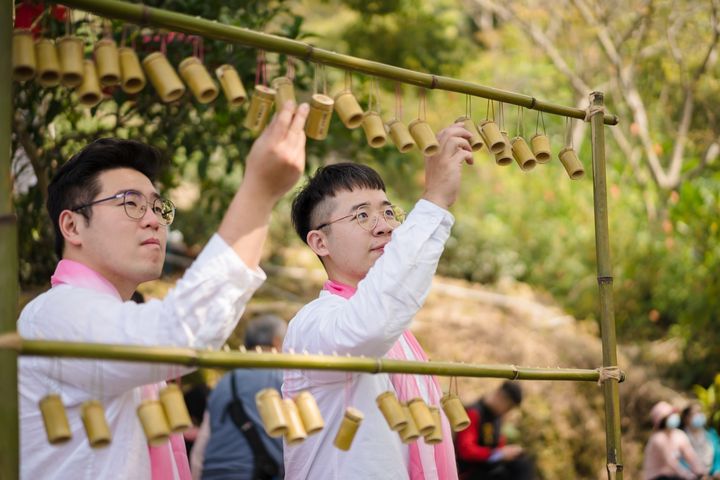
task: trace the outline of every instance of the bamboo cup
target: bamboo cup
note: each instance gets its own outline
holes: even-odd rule
[[[284,413],[287,420],[287,430],[285,434],[285,438],[288,445],[294,445],[303,442],[308,436],[301,418],[296,403],[291,399],[283,399],[283,403]]]
[[[352,407],[348,407],[346,410],[340,426],[334,440],[334,445],[339,449],[347,452],[350,448],[355,435],[364,416],[360,411]]]
[[[192,56],[183,60],[179,65],[178,69],[181,77],[189,87],[195,98],[199,103],[204,104],[212,102],[217,96],[219,92],[218,88],[210,76],[206,68],[198,57]]]
[[[60,81],[60,66],[56,48],[53,39],[41,38],[35,42],[35,53],[37,65],[37,79],[39,84],[44,87],[53,87],[58,85]]]
[[[256,404],[262,420],[265,429],[269,436],[274,437],[279,437],[287,433],[288,429],[288,422],[285,413],[282,400],[278,391],[271,388],[267,388],[259,391],[256,395]]]
[[[513,157],[510,142],[506,132],[501,132],[501,136],[504,140],[503,145],[503,149],[498,153],[494,153],[495,159],[497,164],[501,166],[506,166],[513,162]]]
[[[305,129],[306,135],[310,138],[317,140],[322,140],[326,138],[328,133],[329,128],[332,117],[334,101],[331,97],[321,94],[315,94],[311,96],[310,108]],[[276,95],[276,108],[280,105],[285,104],[278,102]]]
[[[417,144],[421,152],[426,156],[434,155],[439,149],[439,145],[436,137],[429,124],[425,121],[420,119],[416,119],[409,124],[409,130],[411,135]]]
[[[275,78],[271,83],[271,87],[276,90],[275,101],[275,106],[277,111],[280,111],[287,101],[292,101],[294,105],[296,102],[293,83],[290,78],[284,76]],[[332,110],[332,103],[329,108]]]
[[[406,125],[401,121],[397,119],[393,119],[387,124],[389,131],[390,137],[397,148],[402,154],[407,152],[416,146],[415,142]]]
[[[183,432],[192,426],[192,422],[184,400],[182,392],[176,384],[169,384],[159,392],[159,398],[166,416],[170,428],[173,433],[179,433]]]
[[[406,444],[413,442],[419,438],[420,434],[411,414],[409,407],[406,405],[402,405],[403,412],[407,420],[407,423],[404,428],[399,431],[399,434],[403,443]]]
[[[505,150],[505,143],[509,144],[503,136],[497,124],[492,120],[486,120],[481,123],[480,128],[486,144],[488,148],[496,157]]]
[[[170,429],[168,422],[160,402],[156,400],[145,400],[137,407],[137,414],[139,418],[148,443],[152,446],[159,446],[167,443],[169,439]]]
[[[95,60],[97,67],[97,71],[100,84],[104,87],[111,87],[119,84],[121,79],[120,63],[117,46],[114,40],[106,38],[97,42],[94,49]]]
[[[484,145],[483,139],[477,127],[470,117],[465,116],[461,116],[456,120],[456,124],[457,123],[463,122],[463,127],[471,133],[471,137],[469,140],[470,145],[473,152],[479,151]]]
[[[391,430],[396,431],[402,430],[408,423],[401,405],[393,391],[387,391],[382,393],[376,398],[376,402],[379,408],[386,420]]]
[[[142,62],[144,68],[151,83],[164,103],[169,103],[177,100],[185,93],[185,87],[175,71],[164,54],[160,52],[154,52],[144,58]]]
[[[65,36],[56,41],[56,46],[59,60],[61,76],[61,84],[66,87],[71,88],[77,87],[82,83],[84,74],[83,63],[84,56],[83,51],[83,40],[74,36]]]
[[[466,429],[470,424],[470,420],[465,409],[457,395],[449,393],[441,397],[441,405],[447,417],[453,431],[460,431]]]
[[[224,64],[216,69],[216,75],[219,80],[225,96],[229,104],[235,107],[241,105],[247,99],[247,94],[237,71],[232,65]]]
[[[523,171],[528,171],[536,167],[537,162],[532,152],[523,137],[517,136],[511,141],[512,155],[518,164]]]
[[[274,89],[261,85],[256,85],[254,89],[254,93],[251,99],[249,109],[243,124],[247,128],[256,134],[262,131],[267,123],[276,93]]]
[[[32,79],[36,73],[36,54],[32,32],[28,29],[14,29],[13,33],[12,54],[12,71],[13,79],[17,81],[26,81]]]
[[[89,444],[93,448],[101,448],[110,444],[111,440],[111,433],[107,423],[104,410],[100,401],[96,400],[90,400],[83,403],[81,407],[81,417],[88,439]]]
[[[314,434],[320,431],[324,428],[324,422],[321,413],[315,400],[311,393],[307,391],[302,392],[294,399],[305,429],[308,435]]]
[[[39,404],[48,440],[50,444],[55,445],[63,443],[71,439],[71,433],[65,410],[59,395],[55,394],[49,394],[40,400]]]
[[[335,100],[334,108],[344,125],[350,129],[354,129],[362,125],[363,121],[363,111],[353,93],[349,90],[344,90],[335,95],[334,101]]]
[[[546,163],[551,159],[551,155],[550,140],[546,135],[542,134],[535,134],[531,139],[531,146],[532,152],[536,159],[538,163],[542,164]]]
[[[95,64],[92,60],[85,59],[83,63],[83,81],[76,91],[80,102],[83,106],[92,107],[98,104],[102,99],[102,93],[100,89],[100,84],[97,75]]]
[[[417,397],[412,399],[408,403],[408,407],[409,409],[415,424],[421,436],[427,436],[434,428],[435,423],[429,408],[422,398]]]
[[[573,181],[581,178],[584,176],[585,172],[584,168],[573,148],[568,146],[562,149],[559,153],[559,158],[565,169],[568,175]]]
[[[384,124],[378,112],[372,111],[364,112],[362,126],[365,133],[368,144],[374,148],[380,148],[386,144],[386,133]]]
[[[124,92],[130,94],[135,94],[141,91],[146,86],[146,78],[141,66],[139,59],[136,53],[132,48],[122,46],[119,50],[119,56],[121,76],[121,87]]]
[[[434,444],[441,443],[443,439],[442,432],[442,427],[440,411],[438,407],[432,406],[429,409],[433,419],[433,429],[425,437],[425,444]]]

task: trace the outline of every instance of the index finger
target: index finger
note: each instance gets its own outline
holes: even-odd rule
[[[289,100],[284,103],[281,110],[277,113],[275,117],[272,121],[268,128],[274,130],[276,129],[282,132],[286,132],[289,127],[293,117],[294,108],[295,106],[293,100]]]
[[[297,109],[293,118],[292,117],[292,122],[289,128],[290,131],[298,132],[302,132],[304,130],[305,124],[309,111],[309,105],[306,103],[302,103]]]
[[[445,141],[450,137],[456,136],[461,137],[466,139],[470,139],[472,135],[469,131],[465,129],[462,125],[454,124],[444,129],[439,133],[438,138],[439,143],[443,143]]]

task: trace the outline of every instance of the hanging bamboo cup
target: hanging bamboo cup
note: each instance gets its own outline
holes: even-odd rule
[[[158,446],[168,443],[170,432],[170,428],[162,406],[160,402],[156,400],[145,400],[137,407],[137,413],[147,440],[150,446]]]
[[[520,136],[516,136],[511,142],[512,148],[512,155],[522,170],[526,172],[535,168],[537,162],[532,152],[524,139]]]
[[[132,48],[122,46],[119,50],[119,56],[121,76],[121,87],[124,92],[132,95],[141,91],[146,86],[146,78],[141,66],[139,59],[136,53]]]
[[[267,388],[259,391],[256,395],[256,404],[266,431],[270,437],[279,437],[287,433],[288,429],[288,425],[282,400],[278,391],[271,388]]]
[[[301,418],[296,403],[291,399],[283,399],[283,403],[284,413],[287,420],[287,430],[285,434],[285,438],[288,445],[294,445],[303,442],[308,436]]]
[[[462,403],[456,394],[448,393],[441,398],[441,405],[447,417],[453,431],[460,431],[466,429],[470,424],[470,420]]]
[[[562,149],[559,153],[559,158],[565,169],[568,175],[573,181],[581,178],[585,175],[585,170],[576,153],[572,147],[569,146]]]
[[[402,405],[403,412],[407,420],[405,427],[399,431],[399,434],[403,443],[406,444],[413,442],[419,438],[420,434],[411,414],[409,407],[406,405]]]
[[[434,155],[438,151],[439,147],[436,137],[429,124],[425,121],[420,119],[415,119],[409,125],[409,131],[423,155],[428,156]]]
[[[37,81],[43,87],[53,87],[58,85],[60,81],[60,66],[56,48],[53,39],[41,38],[35,42],[35,53],[37,65]]]
[[[497,164],[501,166],[506,166],[513,162],[513,157],[509,137],[507,136],[507,132],[501,132],[501,136],[504,139],[503,144],[503,149],[498,153],[494,153],[495,159]]]
[[[97,67],[97,73],[101,86],[106,87],[116,86],[120,83],[121,77],[120,64],[118,50],[115,41],[109,38],[104,38],[97,42],[94,49],[95,60]]]
[[[111,440],[111,433],[107,423],[104,410],[100,401],[96,400],[90,400],[83,403],[81,407],[81,417],[89,443],[92,448],[101,448],[110,444]]]
[[[387,124],[389,131],[390,137],[397,148],[401,153],[405,153],[414,148],[416,144],[406,125],[401,121],[397,119],[393,119]]]
[[[409,409],[415,424],[421,436],[427,436],[434,428],[435,423],[429,408],[422,398],[417,397],[410,400],[408,404]]]
[[[61,84],[68,88],[74,88],[78,86],[82,83],[84,74],[83,65],[84,56],[83,49],[83,41],[79,37],[71,36],[64,36],[57,41],[56,44],[60,67],[61,77]]]
[[[219,80],[225,96],[229,104],[235,107],[241,105],[247,99],[247,94],[237,71],[232,65],[224,64],[216,69],[216,75]]]
[[[261,85],[256,85],[254,89],[254,93],[251,99],[249,108],[243,125],[256,134],[263,130],[268,121],[276,92],[272,88]]]
[[[408,423],[401,405],[393,391],[387,391],[376,397],[376,402],[379,408],[386,420],[391,430],[396,431],[402,430]]]
[[[164,54],[160,52],[154,52],[144,58],[142,62],[144,68],[151,83],[164,103],[169,103],[177,100],[185,93],[185,87],[175,71]]]
[[[322,140],[326,138],[328,133],[329,128],[332,117],[334,100],[330,97],[322,94],[313,94],[311,98],[310,107],[305,129],[306,135],[310,138],[317,140]],[[276,108],[279,103],[276,99]]]
[[[434,444],[441,443],[443,439],[442,432],[442,427],[441,416],[439,408],[435,406],[429,407],[431,415],[433,419],[433,428],[425,437],[425,444]]]
[[[219,91],[216,85],[210,76],[207,70],[199,58],[194,55],[183,60],[179,65],[178,69],[181,77],[189,87],[195,98],[199,103],[204,104],[212,102],[217,96]]]
[[[192,422],[184,400],[182,392],[176,384],[169,384],[159,392],[159,398],[166,416],[170,428],[173,433],[179,433],[183,432],[192,426]]]
[[[307,391],[303,391],[296,396],[295,401],[307,435],[311,435],[320,431],[324,428],[324,422],[321,413],[315,400],[311,393]]]
[[[28,29],[14,29],[13,33],[12,54],[12,71],[13,79],[17,81],[26,81],[32,79],[36,73],[36,54],[32,32]]]
[[[275,100],[275,106],[277,111],[281,110],[284,105],[287,101],[292,101],[294,105],[296,102],[293,83],[291,79],[285,76],[274,78],[270,85],[276,91]],[[332,111],[332,103],[330,108]]]
[[[346,410],[340,426],[334,440],[334,445],[339,449],[345,451],[349,450],[358,428],[364,417],[361,411],[349,406]]]
[[[463,123],[463,127],[471,133],[471,138],[468,140],[470,144],[471,148],[473,152],[479,151],[484,145],[484,142],[480,133],[477,127],[470,117],[463,116],[458,118],[455,122],[458,123]]]
[[[71,433],[65,410],[59,395],[55,394],[49,394],[40,400],[39,404],[46,432],[49,443],[54,445],[63,443],[71,439]]]
[[[102,99],[102,94],[94,63],[92,60],[86,59],[83,63],[83,80],[77,91],[79,101],[83,106],[92,107],[98,104]]]
[[[368,144],[374,148],[380,148],[386,144],[386,133],[384,124],[378,112],[374,111],[368,111],[363,115],[362,126],[365,133]]]
[[[363,124],[363,111],[351,90],[344,90],[335,95],[334,102],[335,110],[345,126],[350,129],[355,129]]]
[[[550,160],[551,156],[551,151],[549,138],[544,134],[540,134],[538,133],[531,138],[531,146],[532,152],[536,159],[538,163],[542,164],[546,163]]]
[[[480,128],[486,144],[488,148],[496,157],[506,149],[506,142],[509,147],[509,144],[503,136],[497,124],[492,120],[486,120],[481,123]]]

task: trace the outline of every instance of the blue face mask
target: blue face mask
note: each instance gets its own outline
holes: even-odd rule
[[[680,423],[680,418],[679,414],[675,413],[674,413],[667,417],[666,424],[666,428],[670,429],[674,429],[679,427]]]
[[[705,414],[701,413],[700,413],[693,415],[691,422],[691,426],[695,428],[703,428],[706,424],[706,418]]]

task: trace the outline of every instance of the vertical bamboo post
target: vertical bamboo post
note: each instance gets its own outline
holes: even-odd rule
[[[594,210],[597,268],[600,308],[600,322],[602,342],[603,367],[617,366],[617,346],[613,305],[612,274],[610,255],[607,198],[605,147],[603,116],[604,97],[602,92],[592,92],[590,96],[591,108],[591,131]],[[605,407],[607,464],[608,480],[623,480],[623,465],[621,447],[621,433],[618,380],[608,379],[603,384]]]

